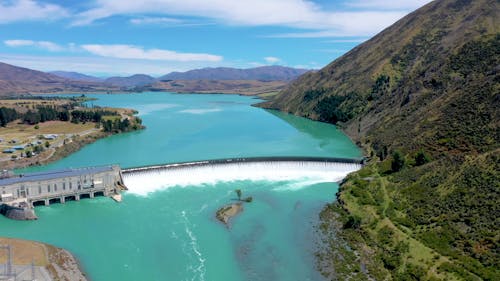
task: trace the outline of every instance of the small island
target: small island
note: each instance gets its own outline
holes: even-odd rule
[[[253,201],[253,197],[247,197],[243,199],[242,198],[242,190],[238,189],[234,191],[236,192],[238,198],[236,199],[238,202],[223,206],[223,207],[217,210],[216,214],[216,218],[227,226],[228,226],[230,219],[241,213],[243,210],[243,203],[245,202],[249,203]]]

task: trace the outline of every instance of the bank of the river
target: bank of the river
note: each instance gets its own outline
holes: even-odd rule
[[[17,277],[25,277],[24,275],[30,276],[34,273],[37,280],[50,281],[46,279],[48,277],[55,281],[87,281],[85,273],[80,269],[78,260],[68,251],[45,243],[9,238],[4,238],[0,237],[0,246],[10,247],[10,251],[13,271],[17,272]],[[3,248],[0,257],[0,263],[4,265],[7,261],[7,249]],[[34,265],[32,274],[32,264]],[[23,276],[18,276],[23,274]]]

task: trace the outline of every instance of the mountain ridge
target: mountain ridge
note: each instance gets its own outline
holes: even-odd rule
[[[55,75],[62,78],[79,81],[94,82],[101,82],[104,80],[101,78],[97,77],[80,73],[79,72],[65,71],[49,71],[51,72],[47,72],[47,73]]]
[[[316,120],[336,124],[359,145],[364,149],[369,164],[360,171],[352,174],[341,185],[336,202],[328,205],[321,213],[320,232],[325,243],[318,253],[318,266],[325,277],[338,279],[415,280],[500,280],[500,239],[498,229],[498,219],[500,195],[500,78],[500,3],[494,0],[436,0],[410,14],[317,72],[304,74],[273,98],[259,106],[288,112]],[[349,253],[348,248],[355,249],[356,254]]]
[[[311,70],[293,68],[281,66],[261,66],[263,67],[249,68],[245,69],[225,67],[195,69],[184,72],[172,72],[157,78],[160,80],[255,80],[278,81],[290,81]]]

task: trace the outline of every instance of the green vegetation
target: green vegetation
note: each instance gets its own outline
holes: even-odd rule
[[[0,125],[1,127],[5,127],[7,123],[8,123],[17,119],[18,119],[18,115],[16,111],[13,109],[4,107],[0,107]]]
[[[388,176],[383,173],[384,163],[372,163],[357,173],[351,175],[343,185],[338,202],[330,205],[322,211],[326,213],[335,212],[343,223],[342,229],[338,234],[369,260],[370,275],[379,281],[389,277],[395,280],[448,280],[452,278],[462,280],[498,280],[500,276],[500,264],[497,251],[499,244],[497,215],[500,211],[500,207],[497,203],[500,196],[500,149],[496,150],[458,163],[453,158],[445,158],[419,166],[408,166]]]
[[[403,155],[398,151],[394,151],[392,158],[391,166],[392,172],[397,172],[401,170],[404,167],[405,163],[405,159]]]
[[[242,193],[241,189],[236,189],[235,192],[237,196],[237,200],[240,201],[250,203],[253,201],[253,198],[250,196],[242,199]]]
[[[38,124],[49,121],[59,121],[75,123],[76,124],[90,122],[96,123],[96,127],[102,126],[105,132],[111,132],[115,133],[136,130],[142,128],[142,120],[137,117],[121,116],[118,110],[112,110],[95,107],[89,108],[81,102],[88,100],[83,96],[79,98],[71,99],[69,103],[65,102],[57,103],[59,100],[50,97],[46,99],[55,103],[48,105],[36,105],[27,103],[32,100],[23,99],[20,105],[15,105],[19,108],[0,107],[0,124],[3,128],[10,122],[20,119],[24,124],[35,125],[35,129],[39,129]],[[34,98],[33,100],[37,101],[41,98]],[[45,99],[40,100],[45,101]]]
[[[263,106],[286,111],[311,118],[337,124],[365,150],[370,162],[364,169],[349,176],[341,186],[337,202],[326,207],[320,216],[323,247],[318,254],[318,265],[325,276],[338,279],[365,280],[371,277],[376,280],[500,280],[500,238],[499,234],[500,194],[500,109],[498,67],[500,63],[499,2],[492,0],[463,1],[459,0],[441,0],[432,2],[408,16],[319,71],[302,76],[289,87]]]

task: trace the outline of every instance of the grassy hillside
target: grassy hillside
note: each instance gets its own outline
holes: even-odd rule
[[[318,72],[306,74],[263,106],[274,108],[315,119],[337,124],[364,149],[371,161],[363,170],[350,176],[341,187],[337,202],[330,205],[321,214],[323,222],[320,228],[327,246],[318,254],[320,270],[328,277],[363,279],[372,277],[378,280],[500,280],[500,207],[500,147],[500,75],[500,3],[494,0],[443,0],[433,2],[412,13]]]

